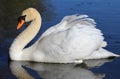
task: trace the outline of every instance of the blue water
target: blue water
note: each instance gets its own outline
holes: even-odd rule
[[[8,55],[10,45],[14,39],[22,30],[18,31],[16,30],[17,20],[18,16],[20,15],[21,11],[29,7],[34,7],[41,13],[43,20],[42,27],[39,33],[36,37],[28,46],[34,43],[41,34],[48,28],[53,25],[57,24],[63,17],[67,15],[78,14],[86,14],[95,19],[97,23],[97,28],[101,29],[104,34],[105,39],[108,43],[108,45],[106,49],[117,54],[120,54],[120,4],[120,0],[21,0],[0,0],[0,79],[120,79],[120,58],[113,59],[111,60],[105,59],[97,60],[93,60],[87,61],[83,64],[79,65],[71,64],[45,64],[41,63],[25,62],[17,62],[9,61],[9,53]]]

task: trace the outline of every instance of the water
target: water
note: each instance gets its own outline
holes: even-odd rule
[[[105,39],[108,43],[108,45],[106,49],[117,54],[120,54],[120,48],[119,50],[120,44],[120,30],[119,32],[120,26],[119,28],[120,22],[120,8],[119,10],[120,4],[119,6],[120,2],[119,0],[23,0],[25,1],[17,0],[0,0],[0,79],[120,79],[120,60],[119,58],[111,60],[106,59],[98,60],[94,60],[86,61],[86,63],[80,65],[70,64],[45,64],[41,63],[25,62],[18,62],[8,61],[9,57],[8,52],[9,47],[13,40],[21,31],[17,31],[16,28],[17,23],[17,19],[21,12],[23,10],[29,7],[34,7],[41,13],[43,20],[42,27],[38,35],[37,36],[28,46],[36,41],[37,38],[48,28],[53,25],[58,23],[64,16],[74,14],[86,14],[95,19],[97,23],[97,28],[101,29],[104,34],[105,38]]]

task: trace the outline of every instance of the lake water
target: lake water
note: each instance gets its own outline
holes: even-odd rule
[[[86,14],[95,19],[97,23],[97,28],[101,29],[104,34],[105,39],[108,43],[108,46],[104,49],[106,49],[117,54],[120,54],[120,0],[0,0],[0,79],[120,79],[120,58],[112,59],[89,60],[87,62],[86,60],[84,64],[77,65],[73,64],[48,64],[29,62],[19,62],[9,61],[9,56],[8,52],[10,44],[11,44],[14,39],[22,30],[18,31],[16,30],[17,20],[18,16],[20,15],[21,11],[29,7],[34,7],[41,13],[43,20],[42,27],[39,33],[36,37],[28,46],[34,43],[39,36],[48,28],[53,25],[58,23],[63,17],[67,15],[78,14]]]

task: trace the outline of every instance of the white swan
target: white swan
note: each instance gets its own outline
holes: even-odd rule
[[[41,17],[39,13],[36,9],[32,8],[27,8],[29,9],[24,10],[18,20],[19,22],[17,29],[21,28],[22,24],[25,22],[29,22],[31,21],[30,25],[15,39],[10,48],[9,52],[11,60],[30,61],[40,62],[59,63],[81,63],[83,60],[88,59],[93,59],[106,58],[112,56],[118,57],[119,55],[114,54],[102,48],[105,47],[107,45],[105,41],[104,40],[103,33],[102,35],[101,31],[96,28],[95,25],[96,24],[94,20],[90,18],[86,15],[76,15],[68,16],[64,17],[62,21],[58,24],[50,28],[31,46],[27,48],[24,48],[35,36],[38,32],[40,28],[41,24]]]

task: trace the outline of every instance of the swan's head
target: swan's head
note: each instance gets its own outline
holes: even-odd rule
[[[39,17],[40,17],[40,15],[38,11],[36,9],[32,8],[27,8],[29,9],[25,9],[22,13],[20,17],[18,19],[18,23],[19,21],[17,28],[18,29],[22,27],[22,26],[25,22],[29,22],[34,20]]]

